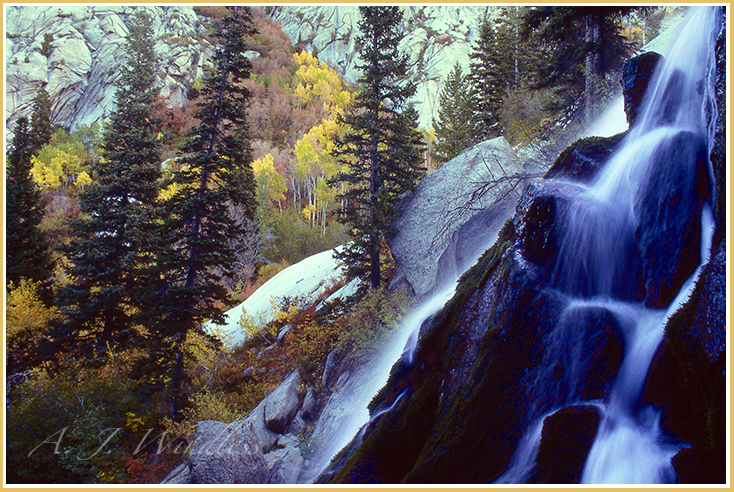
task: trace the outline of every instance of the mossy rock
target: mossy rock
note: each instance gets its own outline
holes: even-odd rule
[[[643,404],[651,404],[662,408],[661,425],[667,434],[680,441],[690,443],[691,448],[682,450],[673,461],[680,483],[697,483],[705,476],[704,483],[721,483],[725,481],[726,429],[726,303],[725,240],[703,271],[689,299],[667,322],[663,341],[653,360],[643,395]]]
[[[590,182],[604,166],[626,134],[626,132],[610,137],[589,137],[578,140],[561,152],[545,175],[544,179],[569,179],[585,183]]]

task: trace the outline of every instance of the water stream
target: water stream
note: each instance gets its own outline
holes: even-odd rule
[[[625,352],[607,400],[581,401],[575,388],[568,389],[561,405],[581,403],[596,406],[601,416],[598,433],[585,465],[582,479],[583,483],[668,483],[676,480],[670,459],[684,444],[669,442],[660,431],[657,412],[650,408],[639,408],[640,395],[653,355],[661,340],[666,319],[687,297],[695,274],[685,284],[673,302],[665,309],[647,308],[635,297],[634,282],[629,278],[630,262],[635,262],[635,233],[639,217],[634,205],[637,196],[650,180],[651,167],[657,153],[681,132],[691,132],[711,142],[715,126],[714,71],[714,47],[721,14],[719,8],[692,7],[687,19],[682,24],[664,64],[652,80],[640,119],[595,181],[587,185],[569,182],[562,185],[574,188],[574,202],[570,208],[568,232],[560,249],[552,287],[572,299],[564,316],[573,316],[573,309],[588,307],[602,308],[613,315],[621,329]],[[421,325],[450,299],[456,284],[425,301],[406,319],[398,336],[376,366],[356,401],[349,405],[360,409],[360,416],[341,429],[334,445],[324,449],[323,464],[370,423],[366,407],[372,397],[386,382],[393,364],[402,357],[411,362]],[[499,479],[498,483],[523,483],[531,473],[541,436],[542,421],[553,409],[529,423],[527,433],[519,444],[506,473]],[[712,223],[710,207],[703,207],[701,265],[707,260]],[[559,344],[570,344],[559,331]]]
[[[608,397],[603,401],[577,401],[573,390],[568,391],[564,404],[593,404],[599,409],[601,417],[599,428],[581,477],[582,483],[672,483],[676,477],[671,459],[686,443],[672,443],[660,430],[658,412],[651,407],[640,408],[641,394],[653,356],[662,339],[666,320],[687,299],[700,268],[684,284],[673,301],[665,309],[648,308],[635,298],[635,281],[629,277],[641,259],[636,255],[635,236],[640,219],[636,204],[653,179],[652,174],[660,171],[655,166],[663,152],[669,152],[679,135],[708,142],[710,155],[715,125],[714,72],[715,62],[714,47],[721,15],[718,8],[693,7],[682,24],[664,64],[658,68],[646,96],[640,118],[597,178],[588,186],[568,182],[574,198],[567,217],[569,230],[564,235],[552,287],[574,299],[568,309],[581,306],[600,307],[613,314],[622,331],[624,342],[624,356]],[[531,424],[500,483],[522,483],[531,473],[541,436],[542,421],[552,410]],[[701,265],[707,262],[710,246],[712,216],[709,204],[704,204],[701,216]]]

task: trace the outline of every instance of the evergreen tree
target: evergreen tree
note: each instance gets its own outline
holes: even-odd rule
[[[438,119],[433,121],[436,138],[435,155],[440,162],[447,162],[457,156],[465,149],[477,143],[479,139],[475,109],[476,104],[467,78],[463,73],[458,61],[448,76],[439,95]]]
[[[159,191],[160,167],[159,121],[155,118],[155,103],[158,91],[154,86],[157,63],[150,17],[141,7],[129,19],[129,33],[126,40],[126,57],[116,95],[116,107],[104,132],[102,140],[102,159],[92,164],[96,180],[80,195],[80,207],[87,217],[70,221],[73,238],[66,251],[72,266],[68,270],[70,282],[59,291],[59,302],[69,321],[64,328],[63,338],[79,337],[103,350],[107,343],[120,343],[129,340],[134,333],[134,316],[138,311],[137,290],[145,281],[142,274],[152,259],[156,247],[157,219],[155,206]]]
[[[482,140],[496,137],[505,133],[500,116],[501,110],[511,92],[524,91],[531,73],[531,67],[536,64],[536,49],[531,40],[523,40],[523,33],[519,27],[525,7],[500,7],[500,13],[493,22],[486,16],[480,27],[479,39],[472,47],[470,70],[468,77],[473,97],[477,101],[476,112],[480,122],[478,131]]]
[[[16,122],[12,144],[7,154],[6,181],[6,280],[8,288],[12,282],[16,287],[23,278],[39,283],[39,296],[48,306],[52,301],[51,283],[53,272],[53,264],[45,236],[39,227],[44,215],[43,197],[40,190],[33,181],[31,175],[32,140],[27,119],[21,116]]]
[[[622,35],[622,17],[643,7],[600,6],[586,7],[535,7],[528,10],[523,19],[526,35],[534,35],[545,47],[546,59],[536,70],[535,88],[553,88],[557,97],[549,109],[563,111],[569,116],[583,109],[587,121],[595,114],[595,101],[617,81],[616,75],[630,52],[631,46]]]
[[[498,78],[502,81],[506,89],[513,91],[522,90],[532,74],[532,67],[538,63],[537,48],[531,39],[523,40],[522,19],[528,7],[513,6],[500,8],[501,13],[494,23],[495,38],[498,45],[497,52],[499,53],[497,70],[499,74]]]
[[[365,278],[372,287],[379,287],[381,274],[380,255],[385,237],[390,231],[396,217],[395,204],[400,195],[414,186],[420,174],[422,136],[417,130],[417,112],[405,103],[415,92],[415,84],[406,81],[408,69],[408,56],[398,51],[399,36],[398,31],[402,17],[399,7],[360,7],[361,17],[358,25],[361,32],[357,43],[362,47],[360,55],[362,75],[359,82],[361,88],[355,98],[353,108],[341,119],[350,129],[343,139],[338,139],[336,154],[348,170],[337,175],[333,181],[346,183],[346,191],[342,196],[346,204],[340,220],[349,226],[355,237],[336,257],[345,262],[347,276]]]
[[[506,89],[506,77],[504,77],[504,56],[496,39],[493,26],[488,17],[485,17],[480,27],[479,38],[472,48],[469,79],[471,84],[471,94],[476,106],[475,111],[479,120],[478,134],[481,140],[491,139],[502,134],[499,118],[499,112]]]
[[[50,142],[54,132],[51,123],[51,103],[49,95],[45,88],[41,87],[38,91],[36,96],[33,101],[31,120],[31,127],[32,149],[34,154],[37,154],[44,145]]]
[[[235,261],[230,239],[248,232],[242,230],[243,224],[252,223],[256,208],[256,182],[251,165],[252,155],[247,118],[247,108],[251,93],[241,82],[250,79],[251,64],[244,54],[247,50],[245,37],[255,34],[249,7],[231,7],[230,15],[223,20],[216,33],[219,43],[213,61],[215,68],[205,80],[201,93],[203,100],[199,105],[196,116],[200,123],[192,132],[182,151],[182,169],[173,173],[169,185],[178,190],[164,203],[165,215],[163,229],[168,245],[161,250],[158,260],[158,274],[151,277],[160,281],[147,295],[147,301],[157,317],[149,338],[150,356],[138,369],[148,381],[167,380],[171,382],[166,393],[172,404],[172,414],[175,418],[185,401],[187,376],[185,366],[187,337],[193,334],[204,336],[203,323],[210,320],[216,323],[224,323],[223,309],[230,297],[222,281],[222,275],[230,271]],[[231,206],[240,208],[245,220],[235,221],[227,211]]]

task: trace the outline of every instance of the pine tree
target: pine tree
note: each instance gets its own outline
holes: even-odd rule
[[[434,119],[433,124],[437,140],[434,153],[440,162],[447,162],[457,156],[465,149],[479,142],[478,127],[475,109],[476,103],[467,78],[463,73],[458,61],[447,78],[439,96],[438,120]]]
[[[482,140],[504,135],[506,130],[503,126],[500,115],[509,95],[518,91],[524,91],[531,73],[531,67],[535,65],[537,47],[533,44],[532,39],[524,40],[520,24],[525,7],[501,7],[499,13],[493,21],[485,17],[480,27],[479,39],[472,47],[470,70],[468,76],[473,96],[477,102],[476,112],[480,122],[478,130]]]
[[[44,214],[43,198],[40,190],[31,177],[32,140],[27,119],[21,116],[16,122],[12,144],[7,154],[6,183],[6,280],[8,288],[12,282],[17,287],[22,279],[29,279],[39,284],[39,296],[48,306],[52,301],[51,283],[53,272],[53,264],[45,235],[39,228]]]
[[[231,7],[231,15],[223,20],[216,33],[219,43],[213,61],[216,69],[205,80],[201,92],[203,99],[196,114],[199,124],[192,132],[182,151],[182,170],[173,173],[170,184],[178,190],[164,205],[165,211],[164,235],[169,245],[161,250],[158,260],[158,274],[152,277],[161,281],[148,294],[148,301],[158,318],[152,327],[148,345],[152,348],[151,356],[139,369],[150,382],[163,378],[170,381],[166,396],[171,400],[171,414],[176,417],[186,398],[186,340],[192,334],[206,335],[202,325],[207,321],[223,323],[223,308],[230,297],[220,277],[230,271],[234,262],[234,253],[228,240],[244,233],[242,225],[253,221],[256,208],[256,183],[251,164],[252,158],[246,112],[251,93],[241,82],[250,78],[251,64],[244,54],[246,50],[245,37],[255,34],[249,7]],[[237,223],[228,212],[230,206],[239,207],[245,217]]]
[[[31,120],[31,127],[32,149],[34,154],[38,153],[45,144],[49,143],[53,135],[53,130],[51,122],[51,103],[49,95],[45,88],[41,87],[38,91],[36,96],[33,101]]]
[[[63,338],[81,337],[81,341],[96,345],[102,352],[106,345],[127,342],[134,334],[134,317],[138,311],[137,290],[146,281],[142,274],[152,259],[156,247],[157,227],[156,202],[159,191],[160,165],[159,123],[155,116],[157,58],[154,51],[154,35],[149,16],[141,7],[129,19],[129,33],[126,40],[126,57],[116,95],[116,107],[104,132],[102,140],[102,159],[92,164],[96,180],[80,195],[80,208],[88,217],[70,222],[74,238],[66,250],[72,266],[68,269],[70,282],[58,292],[60,304],[69,321],[64,327]]]
[[[528,10],[523,19],[526,35],[533,35],[545,46],[546,60],[536,68],[534,88],[553,88],[556,94],[555,103],[548,109],[564,111],[569,118],[582,109],[587,120],[594,115],[599,94],[617,82],[616,76],[632,47],[621,34],[622,28],[622,17],[645,7],[596,6],[592,7],[576,7],[558,6],[554,7],[535,7]]]
[[[407,100],[415,93],[415,84],[407,81],[408,57],[397,49],[399,41],[398,29],[403,17],[398,7],[360,7],[361,19],[358,25],[361,32],[357,42],[362,48],[360,54],[362,77],[358,80],[361,88],[355,98],[353,108],[341,119],[350,129],[343,139],[338,139],[335,153],[348,170],[337,175],[332,182],[345,182],[346,190],[342,197],[346,204],[340,219],[350,227],[356,237],[335,256],[344,261],[347,276],[365,278],[372,287],[378,287],[381,280],[380,255],[384,241],[396,217],[395,204],[400,195],[414,186],[420,175],[419,166],[421,162],[421,136],[417,129],[417,113],[411,107],[405,108]]]
[[[493,26],[489,19],[485,17],[480,27],[479,38],[472,48],[469,79],[471,84],[471,94],[476,106],[475,111],[479,120],[478,132],[481,141],[502,135],[502,129],[500,125],[499,112],[506,89],[506,83],[504,57],[496,38]]]

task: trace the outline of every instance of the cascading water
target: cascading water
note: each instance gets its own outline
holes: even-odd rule
[[[329,432],[329,443],[321,448],[316,456],[312,457],[312,472],[305,475],[305,480],[309,482],[317,478],[337,453],[354,439],[360,441],[363,433],[373,422],[396,405],[402,394],[387,408],[381,410],[371,417],[367,408],[374,395],[386,384],[392,367],[401,359],[411,363],[421,327],[425,321],[431,317],[452,297],[456,287],[456,281],[454,283],[428,297],[408,315],[395,335],[374,363],[361,369],[362,373],[353,378],[361,383],[354,397],[344,399],[338,406],[348,415],[333,432]]]
[[[574,183],[559,183],[571,202],[564,218],[567,228],[562,239],[551,287],[571,298],[570,303],[549,340],[558,347],[548,352],[570,358],[579,336],[568,329],[566,320],[575,317],[575,310],[601,309],[611,314],[620,328],[624,349],[623,357],[610,391],[604,400],[583,400],[581,389],[571,387],[582,379],[575,374],[564,374],[562,383],[533,390],[533,394],[550,391],[558,407],[583,403],[599,409],[601,420],[581,477],[582,483],[669,483],[676,479],[670,458],[686,444],[672,442],[663,436],[658,424],[658,414],[652,407],[640,408],[641,394],[653,356],[662,338],[665,321],[687,298],[701,266],[687,279],[662,287],[647,285],[642,297],[650,293],[663,297],[671,289],[670,302],[642,303],[635,272],[647,266],[638,249],[643,198],[656,181],[662,159],[682,149],[693,148],[700,142],[709,142],[704,155],[710,155],[716,115],[714,93],[715,70],[714,49],[721,14],[719,8],[692,8],[664,62],[658,69],[648,89],[638,120],[595,180],[587,186]],[[531,423],[500,483],[523,482],[530,476],[541,437],[541,422],[552,410]],[[698,224],[685,226],[700,232],[700,266],[707,261],[710,245],[712,215],[709,203],[698,204],[699,217],[690,218]],[[711,169],[704,169],[705,183],[710,183]],[[706,202],[712,191],[701,192],[702,202]],[[699,170],[691,169],[685,176],[695,176]],[[680,156],[672,162],[687,165]],[[663,236],[658,241],[670,240]]]

